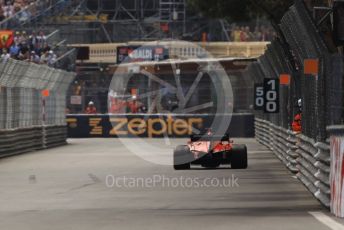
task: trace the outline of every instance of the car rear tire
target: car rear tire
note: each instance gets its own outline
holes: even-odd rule
[[[174,151],[173,161],[174,169],[177,170],[186,170],[190,169],[191,163],[193,159],[192,153],[191,153],[189,148],[190,147],[182,145],[184,146],[178,146]]]
[[[232,149],[231,158],[231,168],[234,169],[246,169],[248,166],[247,147],[244,145],[234,145]]]

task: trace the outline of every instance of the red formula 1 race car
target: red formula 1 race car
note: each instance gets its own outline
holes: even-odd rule
[[[231,165],[231,169],[246,169],[248,165],[247,154],[247,148],[245,145],[241,145],[235,144],[230,140],[229,135],[223,135],[219,136],[208,133],[204,135],[192,135],[187,145],[182,145],[177,147],[174,151],[174,170],[185,170],[190,169],[190,165],[200,165],[207,168],[216,168],[222,165]]]

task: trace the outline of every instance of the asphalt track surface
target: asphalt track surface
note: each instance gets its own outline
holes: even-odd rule
[[[233,170],[225,168],[214,170],[205,170],[198,168],[187,171],[174,171],[171,166],[164,166],[150,163],[131,153],[116,139],[98,139],[82,140],[70,140],[68,146],[11,157],[0,160],[0,230],[53,230],[57,229],[94,230],[123,230],[143,230],[226,229],[262,229],[266,230],[285,229],[289,230],[296,229],[342,229],[342,221],[335,218],[317,202],[299,181],[293,177],[272,153],[252,139],[237,139],[236,143],[244,143],[248,145],[249,153],[249,168],[245,170]],[[220,186],[224,179],[233,179],[231,184]],[[183,139],[173,140],[173,144],[184,143]],[[146,140],[159,145],[161,140]],[[182,184],[181,176],[188,185]],[[165,182],[157,180],[163,177]],[[118,184],[112,184],[114,178]],[[129,184],[136,180],[138,184]],[[214,184],[207,184],[211,179]],[[155,180],[153,186],[150,179]],[[197,178],[197,182],[189,182]]]

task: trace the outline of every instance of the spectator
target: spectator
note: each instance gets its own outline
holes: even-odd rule
[[[49,50],[48,53],[48,59],[47,63],[49,66],[53,66],[55,63],[57,59],[57,57],[53,51],[54,50]]]
[[[20,22],[24,22],[30,19],[30,17],[35,16],[31,14],[33,13],[31,12],[35,13],[35,9],[39,3],[44,1],[30,0],[0,0],[0,22],[8,18],[15,16],[18,21]],[[33,9],[28,9],[26,8],[30,5],[34,6],[30,8],[32,8]]]
[[[2,52],[1,56],[0,56],[3,61],[7,61],[10,57],[10,55],[5,47],[4,49],[3,47]]]
[[[238,26],[236,26],[234,30],[234,41],[236,42],[240,42],[241,31],[240,30]]]
[[[31,50],[39,51],[37,49],[38,39],[35,31],[33,31],[31,35],[29,37],[29,45]]]
[[[20,43],[19,39],[20,35],[20,32],[18,31],[16,31],[14,37],[14,44],[15,42],[18,46]]]
[[[253,41],[253,37],[254,37],[252,32],[251,31],[249,26],[247,26],[245,27],[246,41]]]
[[[302,114],[300,113],[298,114],[296,114],[292,123],[292,130],[297,133],[300,133],[302,130],[301,122],[302,116]]]
[[[47,39],[43,31],[42,30],[36,38],[37,39],[36,44],[36,49],[41,49],[39,50],[45,49],[48,45],[46,41]]]
[[[34,31],[30,36],[26,31],[20,32],[16,30],[14,37],[13,42],[10,46],[5,54],[9,53],[10,57],[14,59],[33,62],[38,63],[47,64],[51,66],[56,62],[57,56],[52,50],[46,41],[46,37],[45,37],[43,32],[39,33],[41,37],[43,42],[38,41],[38,37]],[[0,56],[3,52],[3,50],[0,50]],[[44,47],[40,46],[44,43]]]
[[[260,31],[258,26],[256,26],[253,34],[253,40],[256,41],[262,41],[262,35],[261,31]]]
[[[292,123],[292,130],[297,133],[300,133],[302,130],[302,99],[299,99],[297,103],[298,105],[298,111],[296,115],[295,114],[294,119]]]
[[[142,105],[143,107],[142,103],[137,100],[137,96],[135,95],[133,95],[131,99],[127,104],[128,106],[129,112],[135,114],[140,112],[141,110]]]
[[[12,3],[10,2],[12,1],[6,1],[5,5],[2,6],[2,10],[5,17],[8,18],[13,16],[14,12],[14,7]]]
[[[19,54],[20,48],[18,44],[15,43],[14,42],[10,48],[10,54],[12,58],[17,58],[18,54]]]
[[[240,41],[242,42],[246,42],[247,40],[248,35],[247,34],[245,28],[246,27],[241,27],[240,32]]]
[[[35,51],[31,51],[30,60],[30,62],[35,62],[33,63],[39,64],[40,62],[40,57],[37,55]]]
[[[19,37],[19,43],[23,46],[27,46],[28,41],[28,37],[27,36],[26,31],[22,31],[22,32]]]
[[[88,114],[97,114],[97,110],[93,102],[91,101],[90,101],[87,108],[86,107],[85,113]]]
[[[75,95],[80,96],[81,94],[82,89],[82,85],[77,81],[75,81],[73,87],[74,96]]]
[[[45,51],[41,56],[40,61],[41,64],[48,64],[49,58],[49,51]]]
[[[240,27],[234,24],[232,24],[231,35],[231,40],[235,42],[239,42],[260,41],[271,41],[276,35],[276,34],[270,27],[260,26],[256,26],[253,32],[249,26],[242,26]]]
[[[29,52],[27,48],[25,47],[23,47],[20,51],[18,55],[18,60],[25,61],[29,61],[30,57],[29,59]]]

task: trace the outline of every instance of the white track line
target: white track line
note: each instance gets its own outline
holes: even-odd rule
[[[344,230],[344,226],[341,224],[337,222],[328,216],[321,212],[310,212],[308,213],[317,219],[317,220],[330,228],[330,229],[335,230]]]

